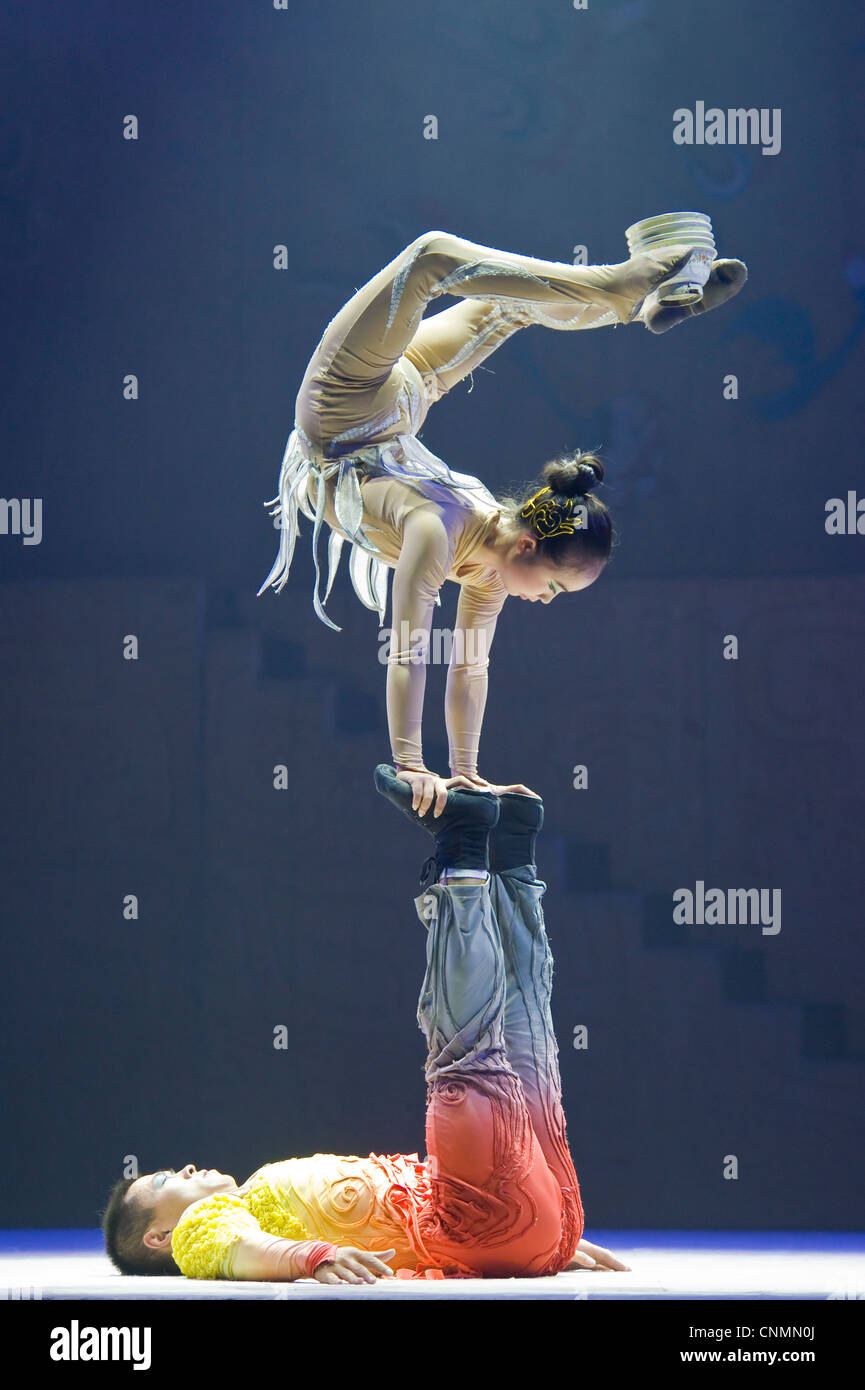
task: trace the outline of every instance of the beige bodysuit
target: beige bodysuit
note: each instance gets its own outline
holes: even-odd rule
[[[288,578],[301,512],[312,521],[316,581],[313,607],[323,623],[337,628],[324,611],[344,543],[351,544],[350,571],[356,594],[385,621],[388,570],[394,569],[387,679],[387,708],[393,761],[405,767],[423,767],[421,723],[432,614],[442,583],[452,579],[462,587],[450,651],[445,713],[452,773],[475,773],[486,694],[489,649],[506,592],[498,572],[478,554],[494,533],[499,504],[478,479],[453,472],[416,438],[431,406],[520,328],[536,322],[557,329],[580,329],[633,321],[646,295],[681,261],[683,248],[666,248],[617,265],[577,266],[506,253],[435,230],[420,237],[359,290],[329,324],[309,364],[296,400],[295,422],[283,458],[277,496],[267,502],[281,529],[279,556],[258,594],[271,585],[278,593]],[[327,588],[321,600],[318,536],[325,525],[329,528]],[[433,299],[443,294],[455,295],[461,302],[427,319],[422,316]]]

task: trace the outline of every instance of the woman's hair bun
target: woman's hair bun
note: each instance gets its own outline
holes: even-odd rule
[[[543,471],[543,478],[554,494],[572,497],[586,494],[604,480],[604,465],[596,455],[589,453],[577,453],[548,462]]]

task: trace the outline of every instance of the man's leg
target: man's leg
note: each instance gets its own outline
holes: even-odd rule
[[[418,1004],[418,1021],[428,1041],[426,1139],[433,1194],[430,1210],[419,1222],[419,1236],[433,1263],[488,1276],[537,1275],[558,1272],[562,1233],[563,1199],[560,1185],[549,1168],[533,1130],[522,1082],[508,1060],[504,1037],[505,969],[502,948],[487,886],[444,886],[436,883],[417,900],[417,911],[427,928],[427,967]]]
[[[584,1219],[578,1180],[568,1145],[556,1041],[550,1006],[554,962],[544,924],[542,900],[546,885],[537,878],[535,841],[543,823],[543,804],[538,798],[509,792],[499,797],[500,817],[490,836],[491,899],[502,941],[506,977],[505,1038],[508,1060],[521,1078],[533,1127],[549,1167],[562,1187],[565,1214],[561,1249],[562,1267],[571,1259],[583,1232]]]
[[[381,792],[436,836],[435,870],[441,877],[460,870],[471,876],[466,881],[431,882],[416,901],[416,909],[427,930],[426,969],[418,1003],[418,1021],[428,1043],[426,1140],[433,1198],[414,1230],[420,1260],[447,1270],[485,1275],[535,1275],[559,1272],[563,1205],[561,1185],[549,1168],[533,1130],[522,1082],[508,1060],[504,1037],[505,965],[501,940],[484,877],[489,830],[499,811],[496,799],[482,792],[451,791],[439,829],[431,816],[421,818],[411,811],[411,790],[387,769],[378,769],[375,780]]]

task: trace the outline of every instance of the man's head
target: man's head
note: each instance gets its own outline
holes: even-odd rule
[[[180,1273],[171,1256],[171,1238],[173,1230],[188,1207],[202,1198],[217,1193],[237,1190],[234,1178],[215,1169],[200,1170],[190,1163],[178,1172],[169,1168],[134,1179],[122,1179],[115,1184],[102,1219],[102,1228],[107,1252],[116,1268],[128,1274],[171,1275]]]

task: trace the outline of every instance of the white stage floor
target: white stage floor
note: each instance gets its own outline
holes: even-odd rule
[[[529,1300],[807,1300],[865,1299],[865,1236],[808,1233],[592,1232],[590,1238],[607,1247],[632,1268],[630,1272],[581,1272],[544,1279],[431,1280],[382,1280],[367,1286],[326,1286],[309,1279],[292,1283],[231,1282],[121,1276],[114,1270],[92,1232],[10,1232],[0,1233],[0,1295],[3,1299],[108,1300],[438,1299]]]

